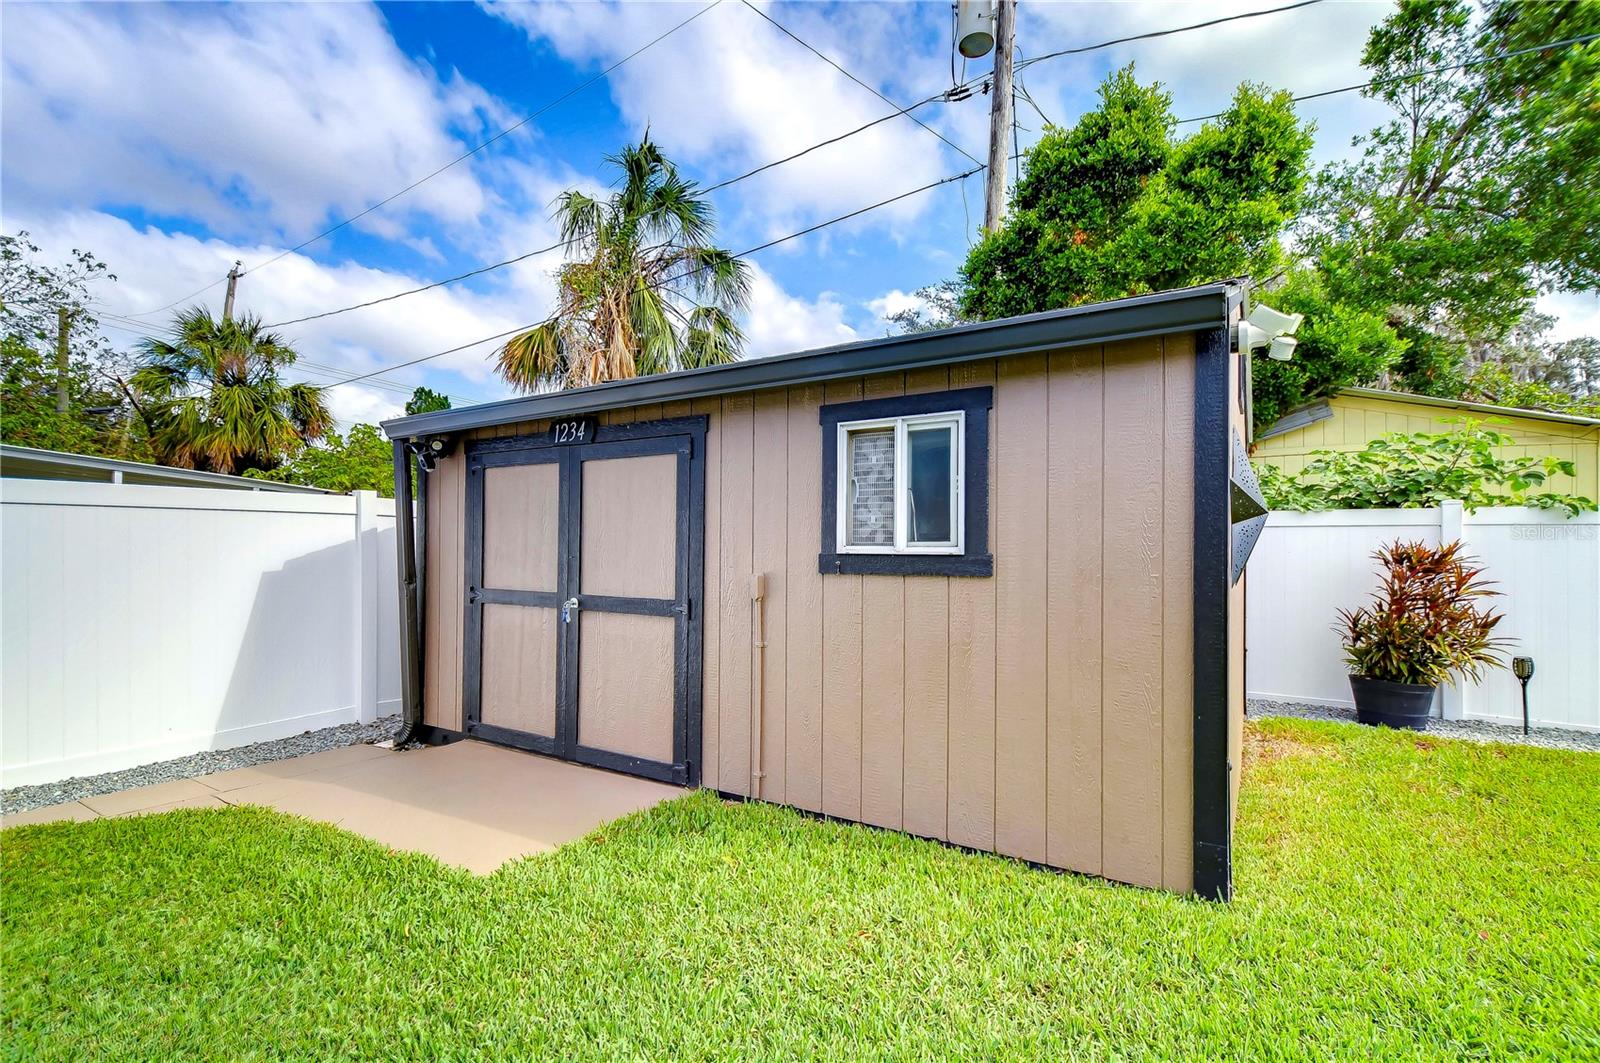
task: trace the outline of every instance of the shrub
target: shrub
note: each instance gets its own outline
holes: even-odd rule
[[[1338,611],[1346,660],[1354,674],[1372,679],[1436,686],[1457,672],[1477,681],[1485,669],[1504,666],[1497,654],[1507,642],[1492,635],[1502,616],[1479,603],[1498,594],[1481,575],[1476,559],[1462,555],[1460,541],[1437,547],[1418,542],[1396,541],[1371,555],[1384,567],[1384,581],[1368,606]]]
[[[1469,512],[1485,505],[1516,505],[1563,510],[1569,517],[1597,507],[1595,501],[1581,495],[1539,490],[1553,474],[1575,475],[1573,462],[1549,456],[1541,459],[1501,457],[1495,450],[1514,445],[1516,440],[1479,422],[1464,420],[1445,433],[1390,433],[1373,440],[1361,451],[1313,451],[1313,460],[1297,473],[1289,474],[1267,463],[1258,467],[1263,493],[1270,509],[1299,511],[1382,508],[1424,508],[1459,499]]]

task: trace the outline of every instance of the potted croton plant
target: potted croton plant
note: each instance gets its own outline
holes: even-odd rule
[[[1384,579],[1369,605],[1338,613],[1359,722],[1420,730],[1425,726],[1436,689],[1454,675],[1478,680],[1485,669],[1504,666],[1497,653],[1505,644],[1492,633],[1502,617],[1486,606],[1486,599],[1499,595],[1484,579],[1475,559],[1463,555],[1459,541],[1442,546],[1396,541],[1372,554],[1382,567]]]

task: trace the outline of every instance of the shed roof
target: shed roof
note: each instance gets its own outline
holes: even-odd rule
[[[1224,327],[1230,307],[1244,295],[1243,281],[1223,281],[1188,288],[914,334],[894,336],[692,370],[610,382],[584,388],[546,392],[467,407],[403,417],[382,422],[390,439],[410,438],[520,422],[589,413],[647,403],[668,402],[995,357]]]
[[[1505,416],[1511,416],[1587,426],[1600,426],[1600,418],[1522,407],[1513,407],[1366,387],[1347,387],[1340,390],[1339,394],[1357,397],[1384,400]]]
[[[89,455],[83,455],[0,443],[0,477],[21,479],[66,480],[168,486],[213,488],[292,493],[330,494],[337,493],[321,488]]]

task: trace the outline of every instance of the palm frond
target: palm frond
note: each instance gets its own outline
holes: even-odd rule
[[[506,381],[528,394],[539,389],[540,384],[559,382],[568,372],[561,327],[557,318],[552,318],[506,341],[498,352],[497,369]]]

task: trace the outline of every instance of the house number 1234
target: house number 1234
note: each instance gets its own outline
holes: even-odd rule
[[[552,442],[557,445],[578,444],[591,440],[593,435],[594,418],[575,418],[554,422],[551,427]]]

